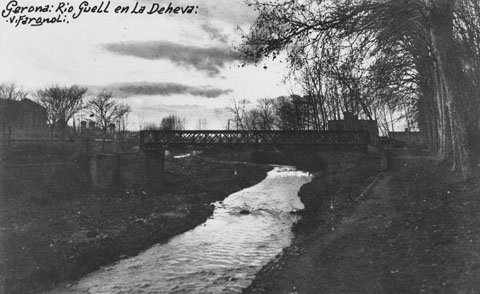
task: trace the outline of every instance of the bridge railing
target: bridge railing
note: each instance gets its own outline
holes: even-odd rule
[[[143,151],[153,151],[166,149],[174,147],[186,147],[188,148],[218,146],[222,145],[227,146],[257,145],[272,146],[312,146],[323,147],[327,146],[350,149],[351,148],[360,149],[365,148],[368,141],[368,133],[361,131],[260,131],[237,131],[215,130],[193,131],[161,130],[145,130],[140,132],[140,149]]]

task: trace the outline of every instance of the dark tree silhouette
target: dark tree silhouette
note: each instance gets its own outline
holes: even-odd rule
[[[130,107],[124,104],[120,104],[115,101],[113,97],[113,93],[111,91],[103,90],[87,103],[87,111],[89,111],[99,126],[102,132],[102,153],[105,149],[105,143],[107,131],[110,125],[116,122],[124,117],[130,111]]]
[[[183,119],[176,115],[172,114],[171,114],[166,117],[162,118],[161,124],[160,125],[160,129],[165,130],[184,130],[185,128],[185,119]]]
[[[48,116],[48,120],[51,130],[51,136],[52,140],[55,127],[59,128],[61,132],[62,148],[63,149],[64,134],[66,126],[76,113],[83,109],[83,99],[87,91],[87,88],[76,86],[67,87],[55,86],[51,86],[37,92],[38,103],[46,108]]]

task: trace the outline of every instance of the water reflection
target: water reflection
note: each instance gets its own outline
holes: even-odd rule
[[[194,229],[171,239],[168,243],[157,245],[135,257],[124,260],[86,277],[70,288],[58,293],[142,293],[240,293],[242,288],[249,285],[255,273],[285,247],[289,245],[293,236],[290,229],[297,217],[290,212],[304,208],[296,194],[300,187],[311,180],[311,175],[286,167],[276,167],[261,183],[231,195],[222,202],[215,203],[216,208],[214,214],[208,221]]]

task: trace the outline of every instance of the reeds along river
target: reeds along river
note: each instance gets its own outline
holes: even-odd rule
[[[157,245],[135,257],[129,258],[87,276],[67,289],[60,289],[53,293],[240,293],[242,289],[250,284],[256,272],[292,241],[291,227],[298,217],[290,212],[304,208],[297,195],[299,188],[311,180],[312,176],[289,167],[275,167],[263,181],[256,185],[233,194],[221,202],[215,203],[215,212],[208,221],[192,230],[175,237],[167,243]]]

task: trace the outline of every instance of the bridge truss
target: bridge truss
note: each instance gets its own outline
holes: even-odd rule
[[[249,146],[302,147],[307,147],[317,149],[348,151],[361,151],[366,150],[368,142],[368,133],[361,131],[258,131],[254,130],[250,131],[238,131],[216,130],[194,131],[160,130],[145,130],[140,132],[140,150],[147,152],[153,152],[160,151],[171,148],[181,148],[204,149],[216,146],[236,147]]]

